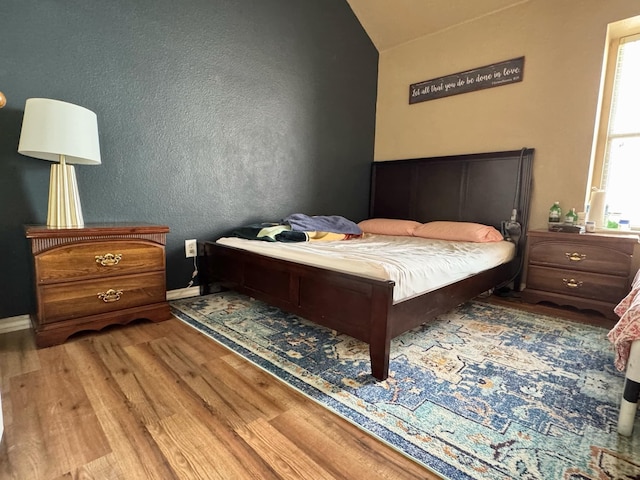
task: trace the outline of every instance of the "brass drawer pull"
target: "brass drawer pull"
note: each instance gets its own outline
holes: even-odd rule
[[[582,281],[578,281],[572,278],[570,279],[563,278],[562,280],[565,285],[569,288],[577,288],[582,287],[583,283]]]
[[[570,261],[577,262],[581,261],[585,259],[586,259],[586,254],[580,254],[576,252],[571,253],[567,252],[566,251],[565,255]]]
[[[117,265],[122,258],[122,254],[116,254],[108,253],[104,255],[96,255],[95,258],[96,262],[103,266],[110,266]]]
[[[101,292],[97,294],[97,297],[102,300],[106,303],[114,302],[119,301],[123,293],[123,290],[118,290],[110,289],[105,292]]]

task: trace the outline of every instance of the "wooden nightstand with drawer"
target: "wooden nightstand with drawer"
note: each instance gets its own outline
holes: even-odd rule
[[[546,301],[559,305],[566,305],[581,309],[595,310],[614,321],[618,318],[612,309],[628,294],[632,275],[631,268],[634,249],[639,240],[637,235],[602,234],[592,233],[578,234],[553,232],[542,230],[528,232],[528,266],[526,286],[522,293],[522,300],[531,303]]]
[[[26,236],[30,241],[33,256],[37,312],[31,315],[38,347],[44,347],[64,342],[71,334],[85,330],[98,330],[111,324],[125,324],[137,319],[147,319],[157,322],[171,318],[170,307],[166,300],[165,255],[166,234],[170,228],[156,225],[101,224],[77,228],[49,228],[42,226],[26,226]]]

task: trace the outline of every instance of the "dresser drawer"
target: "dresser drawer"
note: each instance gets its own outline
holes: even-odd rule
[[[151,273],[110,278],[104,278],[79,282],[44,285],[39,288],[40,301],[41,309],[39,313],[39,319],[42,324],[92,315],[116,311],[123,309],[166,301],[165,278],[165,271]]]
[[[164,271],[165,261],[164,247],[144,240],[107,240],[101,241],[83,242],[60,246],[43,252],[35,257],[36,278],[39,284],[74,281],[85,278],[105,277],[160,270]]]
[[[604,273],[628,277],[629,273],[630,255],[608,247],[567,242],[554,242],[546,241],[531,244],[529,255],[530,264],[558,267],[566,269]]]
[[[578,297],[593,299],[616,304],[628,293],[628,277],[622,277],[558,268],[548,268],[530,265],[527,280],[527,288]]]

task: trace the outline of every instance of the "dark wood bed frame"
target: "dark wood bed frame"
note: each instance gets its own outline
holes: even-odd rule
[[[268,257],[208,241],[200,246],[200,282],[202,294],[210,293],[212,284],[233,289],[327,327],[351,336],[369,344],[373,377],[382,380],[387,379],[391,339],[493,288],[514,281],[518,286],[522,261],[529,208],[533,148],[514,151],[378,162],[372,163],[369,218],[389,218],[412,219],[421,222],[448,220],[483,223],[501,229],[503,221],[509,220],[515,203],[523,234],[517,239],[518,255],[513,261],[412,299],[393,304],[394,282],[371,279]]]

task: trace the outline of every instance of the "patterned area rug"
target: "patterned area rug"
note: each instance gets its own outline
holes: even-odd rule
[[[470,302],[428,324],[401,335],[392,342],[389,379],[379,383],[370,374],[368,345],[262,303],[232,292],[170,302],[176,316],[397,449],[437,473],[449,479],[640,479],[640,420],[636,419],[633,438],[625,438],[616,433],[618,406],[624,378],[613,366],[613,350],[606,338],[607,330],[478,302]]]

